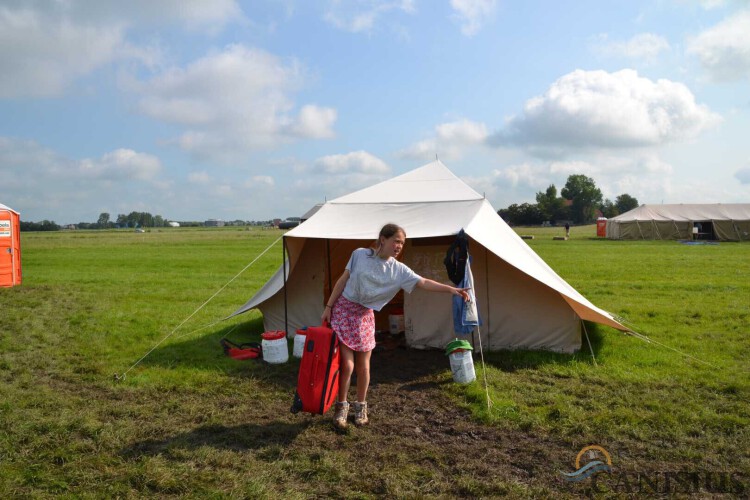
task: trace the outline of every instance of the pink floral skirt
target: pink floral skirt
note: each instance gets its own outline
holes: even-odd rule
[[[348,300],[341,295],[337,300],[332,308],[331,321],[331,328],[336,332],[338,337],[341,342],[354,351],[364,352],[373,350],[375,346],[375,327],[374,314],[373,310]]]

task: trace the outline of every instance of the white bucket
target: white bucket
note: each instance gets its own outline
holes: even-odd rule
[[[297,358],[302,358],[303,353],[304,351],[304,347],[306,339],[306,335],[295,334],[293,352],[293,356]]]
[[[459,351],[455,351],[449,355],[450,364],[454,381],[458,383],[465,384],[474,381],[476,377],[473,363],[472,352],[467,350],[463,350]]]
[[[273,364],[278,364],[287,362],[289,357],[288,346],[286,338],[284,337],[279,339],[271,340],[262,339],[262,347],[263,359],[267,362]]]
[[[400,333],[405,331],[405,323],[403,314],[399,314],[395,315],[388,315],[389,321],[389,329],[391,335],[396,335]]]

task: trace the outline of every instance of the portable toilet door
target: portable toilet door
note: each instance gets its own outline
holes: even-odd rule
[[[22,279],[21,266],[20,235],[20,215],[21,214],[0,203],[0,287],[9,287],[21,284]]]

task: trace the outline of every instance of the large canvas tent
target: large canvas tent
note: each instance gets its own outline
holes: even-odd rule
[[[611,239],[638,239],[687,240],[691,239],[737,241],[750,241],[750,204],[664,204],[662,205],[642,205],[607,221],[607,237]]]
[[[438,160],[410,172],[326,203],[304,223],[285,234],[284,248],[288,255],[283,266],[235,315],[257,307],[263,313],[265,329],[293,331],[301,326],[318,324],[325,300],[355,248],[371,245],[384,223],[394,222],[405,228],[408,240],[400,258],[422,276],[441,282],[448,282],[442,260],[455,235],[463,228],[469,236],[476,296],[483,325],[480,329],[482,344],[490,349],[542,349],[571,353],[581,347],[581,319],[628,331],[611,314],[595,306],[560,277],[501,219],[488,201],[458,178]],[[450,296],[416,289],[410,294],[399,294],[393,302],[404,312],[406,344],[417,348],[442,348],[454,337]],[[383,316],[393,311],[387,306],[376,320],[382,324]]]

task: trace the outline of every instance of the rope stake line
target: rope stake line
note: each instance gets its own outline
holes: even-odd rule
[[[585,321],[581,320],[581,324],[582,324],[585,336],[590,350],[593,361],[594,366],[598,368],[598,364],[597,363],[592,345],[586,328]]]
[[[283,235],[276,240],[252,261],[248,264],[238,273],[232,278],[192,313],[186,318],[175,328],[155,345],[144,355],[124,372],[121,374],[115,373],[114,376],[115,380],[120,381],[124,381],[128,372],[129,372],[145,359],[164,342],[169,338],[197,313],[219,294],[230,284],[249,268],[283,238]],[[213,324],[217,324],[222,319]],[[198,329],[206,328],[211,325]]]
[[[484,383],[485,387],[488,415],[489,416],[492,404],[492,402],[490,398],[488,384],[487,379],[486,368],[483,353],[483,349],[482,345],[481,332],[478,325],[476,329],[477,331],[479,340],[480,348],[480,353]]]

